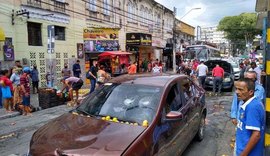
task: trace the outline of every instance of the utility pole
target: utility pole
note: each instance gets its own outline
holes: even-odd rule
[[[265,79],[265,83],[266,99],[265,104],[266,116],[266,120],[265,137],[265,152],[266,156],[270,156],[270,11],[268,11],[267,14],[267,40],[266,38],[267,43],[267,47],[265,53],[265,68],[266,74]]]
[[[176,73],[176,42],[177,44],[176,37],[176,33],[175,35],[176,31],[176,20],[177,8],[174,7],[174,15],[173,30],[173,72]]]

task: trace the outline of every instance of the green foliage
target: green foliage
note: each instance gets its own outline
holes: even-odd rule
[[[229,16],[225,17],[220,21],[218,26],[218,30],[226,32],[225,33],[225,37],[229,40],[230,40],[232,44],[236,45],[237,48],[241,47],[245,47],[246,43],[251,43],[253,40],[254,36],[261,33],[260,30],[256,29],[256,22],[257,18],[256,13],[243,13],[237,16]]]

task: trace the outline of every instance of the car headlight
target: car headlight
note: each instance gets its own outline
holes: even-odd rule
[[[224,78],[223,82],[230,82],[232,80],[228,77],[226,78]]]

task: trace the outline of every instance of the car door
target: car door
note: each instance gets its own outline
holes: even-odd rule
[[[195,89],[196,89],[193,83],[190,79],[186,77],[181,81],[181,85],[185,99],[186,103],[186,108],[188,109],[187,118],[187,122],[189,126],[190,138],[188,139],[193,139],[193,137],[196,133],[198,129],[198,125],[200,116],[200,107],[198,99],[199,93],[197,93]]]
[[[187,109],[182,101],[181,91],[180,88],[180,84],[178,83],[174,83],[171,88],[170,88],[166,98],[166,104],[164,104],[162,114],[161,121],[159,125],[155,128],[154,133],[154,138],[156,138],[157,139],[156,144],[156,148],[158,148],[158,153],[155,154],[160,155],[177,155],[177,153],[181,154],[185,147],[187,134],[188,127],[187,120],[187,113],[188,109]],[[183,115],[183,119],[179,121],[169,122],[164,121],[165,117],[170,111],[178,111],[182,113]]]

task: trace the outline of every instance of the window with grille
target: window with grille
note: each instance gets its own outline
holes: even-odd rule
[[[41,24],[39,23],[27,22],[28,38],[28,45],[35,46],[42,46],[42,42],[41,29]]]
[[[94,12],[98,11],[96,9],[97,4],[96,1],[98,0],[89,0],[89,10]]]
[[[57,26],[55,26],[55,40],[65,40],[65,27]]]
[[[54,1],[54,11],[61,12],[65,12],[65,3],[58,1]]]
[[[111,0],[104,0],[104,14],[106,15],[110,15],[110,10],[109,12],[110,8],[110,2],[109,1]]]

